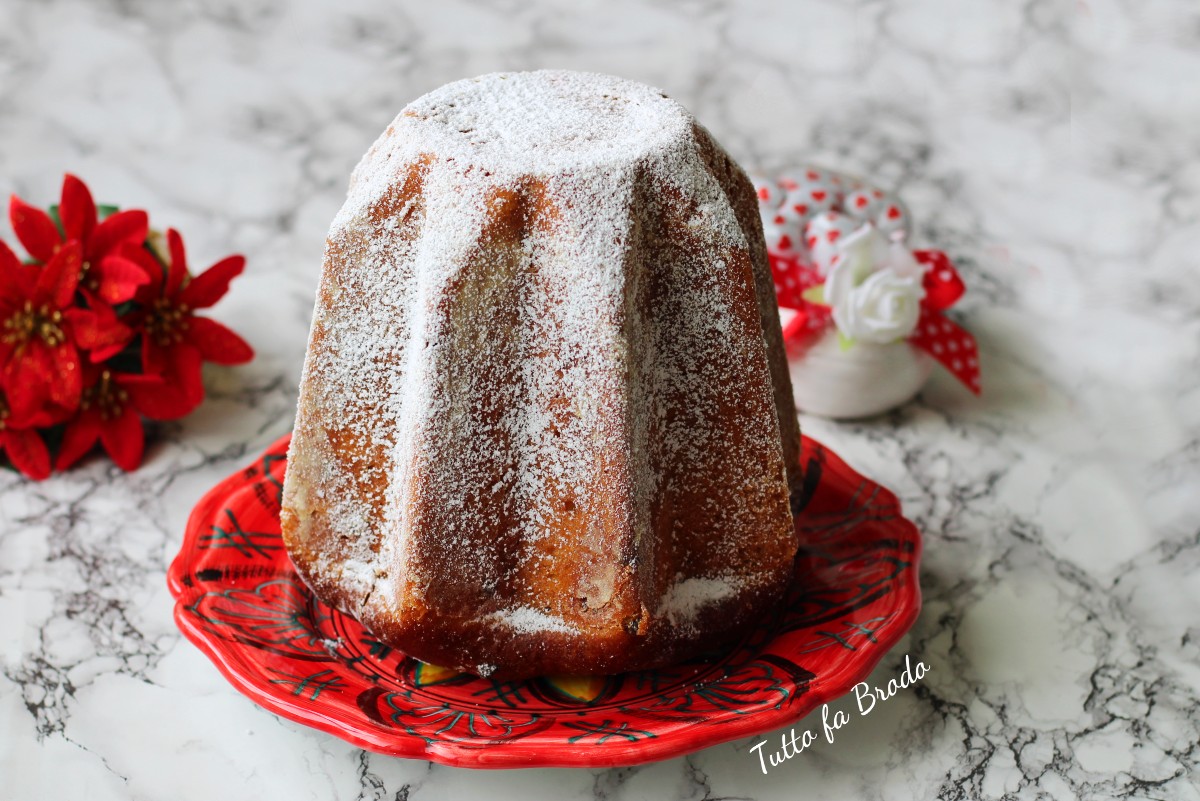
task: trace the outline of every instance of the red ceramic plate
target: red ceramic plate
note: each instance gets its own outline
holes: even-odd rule
[[[918,562],[921,538],[890,492],[855,473],[831,451],[811,439],[804,440],[805,498],[796,522],[801,541],[796,584],[779,614],[765,620],[733,649],[666,669],[608,677],[561,677],[502,683],[423,664],[378,642],[358,622],[315,599],[293,569],[281,542],[278,518],[289,437],[283,437],[249,467],[215,486],[193,510],[180,552],[167,575],[180,630],[210,658],[233,685],[263,707],[376,752],[469,767],[621,767],[678,756],[715,744],[783,728],[865,678],[885,653],[909,629],[919,610]]]

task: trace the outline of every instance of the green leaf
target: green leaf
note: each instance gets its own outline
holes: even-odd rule
[[[802,298],[808,302],[823,306],[828,305],[825,300],[824,289],[824,284],[816,284],[805,290],[802,294]]]
[[[134,339],[127,347],[104,362],[105,366],[115,371],[119,372],[141,374],[142,370],[140,341],[140,337]]]
[[[119,210],[119,206],[108,204],[97,204],[96,208],[97,212],[98,221],[102,221]],[[59,204],[54,204],[48,208],[48,214],[55,223],[58,228],[61,235],[65,238],[65,232],[61,220],[59,208]]]
[[[48,449],[51,453],[56,455],[60,447],[66,428],[66,424],[56,424],[51,426],[37,429],[42,434]]]
[[[55,224],[61,237],[66,238],[65,231],[61,220],[58,203],[48,207],[48,213],[50,217]]]
[[[839,348],[843,352],[848,350],[855,344],[855,340],[848,337],[839,329],[837,332]]]

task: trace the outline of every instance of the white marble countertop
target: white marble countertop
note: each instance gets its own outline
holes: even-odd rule
[[[196,265],[242,251],[250,266],[215,314],[248,336],[260,354],[249,367],[208,371],[209,400],[191,418],[165,427],[141,470],[126,476],[101,459],[37,485],[0,473],[0,799],[430,799],[562,797],[608,799],[1200,798],[1200,321],[1200,8],[1183,2],[825,2],[614,0],[574,3],[468,0],[377,2],[8,0],[0,6],[0,181],[3,191],[48,204],[66,169],[85,177],[99,198],[152,209],[156,223],[183,229]],[[859,425],[802,419],[806,430],[898,494],[927,539],[922,580],[927,603],[911,634],[881,664],[889,676],[909,653],[931,672],[830,746],[814,748],[763,776],[748,739],[639,769],[479,772],[376,756],[263,711],[237,693],[174,627],[164,576],[189,510],[202,492],[289,429],[324,235],[358,157],[406,101],[446,81],[483,72],[541,66],[604,70],[659,85],[684,102],[746,166],[768,168],[811,159],[900,186],[918,221],[918,242],[943,248],[959,262],[971,289],[959,317],[980,337],[986,393],[977,400],[939,373],[914,404]]]

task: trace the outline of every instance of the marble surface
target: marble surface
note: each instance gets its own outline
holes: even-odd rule
[[[0,473],[0,799],[432,799],[552,797],[610,799],[1200,798],[1200,234],[1200,9],[1193,3],[1042,0],[993,3],[667,0],[370,2],[6,0],[0,7],[0,189],[50,203],[65,169],[86,177],[99,197],[153,209],[155,222],[183,229],[198,266],[239,250],[250,265],[215,315],[248,335],[260,354],[249,367],[208,371],[209,399],[192,418],[162,428],[142,470],[126,476],[101,459],[37,485]],[[841,736],[762,775],[750,739],[635,769],[483,773],[375,756],[261,710],[237,693],[174,628],[164,574],[189,509],[203,491],[289,428],[325,229],[340,203],[352,164],[407,100],[448,80],[488,71],[544,66],[596,69],[655,83],[688,104],[745,166],[768,168],[811,159],[900,186],[918,221],[918,241],[950,251],[972,287],[959,316],[980,338],[986,393],[976,400],[940,373],[910,406],[856,425],[802,419],[805,429],[896,492],[926,536],[925,607],[912,632],[880,665],[884,680],[911,654],[931,672]]]

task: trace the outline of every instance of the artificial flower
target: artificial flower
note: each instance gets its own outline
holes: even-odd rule
[[[849,340],[887,344],[908,337],[916,326],[921,310],[920,302],[924,291],[919,278],[912,276],[902,276],[890,269],[873,272],[860,285],[853,287],[841,297],[832,309],[832,315],[839,332]]]
[[[870,223],[864,224],[838,244],[837,252],[831,255],[829,268],[823,287],[823,302],[831,307],[833,320],[840,334],[847,340],[885,344],[907,337],[913,331],[920,313],[920,303],[924,293],[921,279],[923,268],[903,245],[890,241]]]
[[[15,233],[32,258],[38,263],[48,263],[59,249],[72,239],[80,243],[79,287],[108,304],[118,304],[132,299],[138,287],[150,280],[144,271],[119,253],[126,243],[140,244],[147,238],[149,217],[141,210],[116,211],[100,221],[92,196],[86,185],[72,174],[64,177],[58,213],[61,228],[48,213],[26,203],[15,195],[10,198],[10,219]]]
[[[7,245],[0,241],[0,380],[7,393],[9,406],[20,416],[32,415],[48,403],[65,413],[72,412],[78,403],[82,387],[80,357],[71,335],[72,305],[79,277],[80,247],[77,241],[71,240],[56,249],[44,266],[22,264]]]
[[[61,445],[54,463],[55,470],[65,470],[87,453],[99,442],[117,465],[127,472],[139,467],[144,449],[143,413],[142,402],[162,382],[158,376],[122,373],[89,365],[86,369],[88,384],[83,391],[78,412],[66,425]]]
[[[35,415],[22,420],[14,415],[3,392],[0,390],[0,450],[17,470],[32,479],[41,480],[49,476],[51,469],[50,457],[46,444],[35,429],[35,425],[45,425],[48,421]]]
[[[191,412],[204,398],[201,370],[203,360],[235,365],[251,359],[254,352],[235,332],[195,312],[216,304],[245,265],[241,255],[224,259],[196,277],[189,274],[181,236],[171,229],[165,238],[149,229],[146,212],[97,207],[87,186],[72,175],[65,176],[60,205],[43,212],[13,196],[9,204],[12,224],[29,257],[24,262],[4,243],[0,241],[0,456],[30,478],[45,479],[53,468],[66,469],[99,444],[123,470],[132,470],[140,464],[145,446],[143,419],[172,420]]]
[[[96,303],[87,308],[75,308],[69,314],[77,345],[80,350],[88,352],[89,361],[94,364],[104,362],[122,351],[136,337],[136,331],[121,321],[114,308],[104,303]]]
[[[794,312],[783,331],[789,357],[798,358],[833,335],[843,351],[859,340],[874,347],[904,342],[935,359],[976,395],[980,390],[978,347],[974,337],[945,314],[964,294],[965,284],[946,254],[935,250],[909,250],[910,217],[898,196],[812,168],[786,172],[776,180],[757,176],[754,180],[778,305]],[[871,354],[857,353],[860,361]]]
[[[195,311],[213,306],[228,290],[230,281],[243,271],[245,260],[241,255],[226,257],[195,277],[189,274],[183,240],[176,230],[167,229],[168,258],[166,270],[146,248],[125,248],[125,254],[140,265],[150,276],[150,281],[139,289],[135,299],[141,310],[143,368],[145,372],[159,375],[185,390],[185,399],[194,407],[204,396],[199,372],[201,360],[226,365],[242,364],[253,358],[253,350],[241,337],[217,321],[196,315]]]

